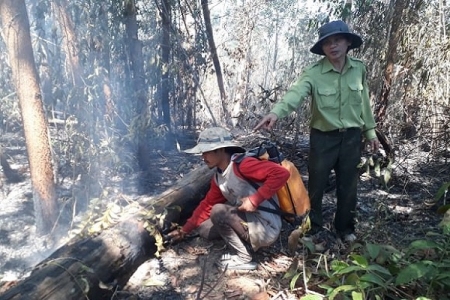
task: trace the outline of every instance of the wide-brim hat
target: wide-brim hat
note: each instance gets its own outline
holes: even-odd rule
[[[205,130],[201,132],[197,141],[197,145],[190,149],[184,150],[184,152],[194,154],[200,154],[206,152],[215,150],[221,148],[236,148],[234,152],[246,152],[239,142],[234,141],[229,131],[223,128],[219,127],[213,127]]]
[[[351,41],[351,43],[348,49],[349,50],[360,47],[363,43],[362,38],[358,35],[354,33],[350,32],[348,25],[344,22],[340,20],[336,20],[338,21],[333,21],[326,24],[320,27],[318,31],[319,35],[319,39],[310,50],[312,53],[320,55],[325,55],[322,49],[322,44],[323,40],[330,36],[339,34],[344,35]]]

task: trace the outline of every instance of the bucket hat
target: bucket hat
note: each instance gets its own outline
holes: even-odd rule
[[[333,21],[326,24],[320,27],[318,31],[319,35],[319,39],[313,46],[310,50],[312,53],[320,55],[325,55],[322,49],[322,44],[323,40],[330,36],[338,34],[344,35],[352,42],[348,49],[349,50],[360,47],[363,43],[362,38],[358,35],[350,32],[348,25],[344,22],[340,20],[336,20],[338,21]]]
[[[197,141],[197,145],[190,149],[184,150],[185,153],[200,154],[206,152],[215,150],[221,148],[228,148],[226,147],[236,148],[236,152],[245,152],[245,150],[238,142],[234,141],[229,131],[221,127],[211,127],[201,132]]]

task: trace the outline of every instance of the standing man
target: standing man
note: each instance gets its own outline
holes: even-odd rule
[[[282,224],[280,215],[256,209],[261,206],[276,210],[276,208],[271,202],[266,200],[272,198],[278,205],[277,191],[284,186],[290,175],[289,171],[282,166],[266,160],[261,160],[251,157],[245,157],[238,165],[233,159],[235,153],[242,153],[246,151],[234,140],[226,129],[219,127],[212,127],[200,133],[197,144],[194,148],[184,151],[187,153],[200,154],[207,165],[210,169],[216,167],[216,172],[212,177],[209,191],[182,228],[172,231],[169,235],[172,241],[178,241],[194,230],[198,230],[200,236],[207,239],[213,239],[222,238],[234,253],[225,253],[217,263],[220,268],[231,270],[253,270],[257,268],[257,264],[253,261],[251,252],[270,245],[276,241],[280,233]],[[256,182],[259,186],[256,190],[249,181]]]
[[[308,163],[309,181],[308,188],[311,201],[311,208],[310,217],[312,225],[311,234],[319,233],[323,228],[322,205],[323,195],[331,170],[335,170],[337,186],[337,205],[334,222],[334,226],[338,237],[350,242],[355,240],[355,213],[357,201],[357,184],[359,175],[357,167],[360,161],[362,135],[363,133],[372,152],[377,152],[379,145],[375,131],[376,124],[371,110],[368,87],[366,79],[366,68],[363,62],[347,55],[348,51],[361,46],[362,40],[360,36],[350,32],[347,24],[339,20],[330,22],[319,28],[319,39],[309,51],[324,57],[304,70],[303,74],[266,116],[260,121],[254,129],[272,129],[277,120],[286,116],[297,109],[307,96],[311,96],[311,122],[309,162]]]

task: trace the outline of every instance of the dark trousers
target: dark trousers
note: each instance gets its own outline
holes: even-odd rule
[[[310,149],[308,166],[309,176],[308,187],[311,204],[311,210],[310,215],[313,231],[317,230],[323,226],[322,206],[322,201],[324,190],[328,182],[331,170],[334,170],[336,175],[336,188],[337,204],[334,225],[335,229],[338,234],[343,235],[354,232],[355,228],[355,214],[357,199],[357,185],[359,174],[357,167],[360,161],[361,151],[361,130],[358,128],[350,128],[345,131],[336,130],[329,132],[323,132],[316,129],[311,129],[310,140]]]
[[[247,228],[245,213],[237,210],[237,208],[226,204],[215,204],[211,211],[210,218],[205,221],[199,226],[198,231],[201,237],[210,240],[222,238],[228,246],[235,249],[238,256],[242,259],[248,261],[252,261],[252,256],[249,250],[251,248],[250,243],[250,239],[248,227]]]

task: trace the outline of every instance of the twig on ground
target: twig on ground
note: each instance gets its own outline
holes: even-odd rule
[[[216,288],[218,284],[223,278],[227,270],[228,266],[229,265],[226,265],[219,277],[215,283],[211,288],[203,297],[195,299],[198,300],[206,299],[207,296]],[[205,267],[204,269],[206,269]]]
[[[206,256],[203,262],[202,273],[201,281],[200,286],[200,287],[198,291],[196,299],[200,299],[201,293],[203,289],[205,277],[206,271],[206,266],[207,258]]]
[[[302,268],[303,276],[303,280],[305,289],[305,293],[310,294],[312,294],[320,296],[324,298],[326,296],[319,293],[313,291],[308,288],[307,280],[306,275],[306,262],[305,264],[306,259],[305,254],[304,255],[306,249],[305,248],[304,244],[303,247],[303,255],[302,253],[303,259]],[[320,262],[321,258],[322,260],[323,255],[321,254],[319,258],[319,263],[318,261],[317,269],[318,269]],[[326,258],[325,257],[324,262],[325,260],[326,270],[328,274],[327,262]]]

